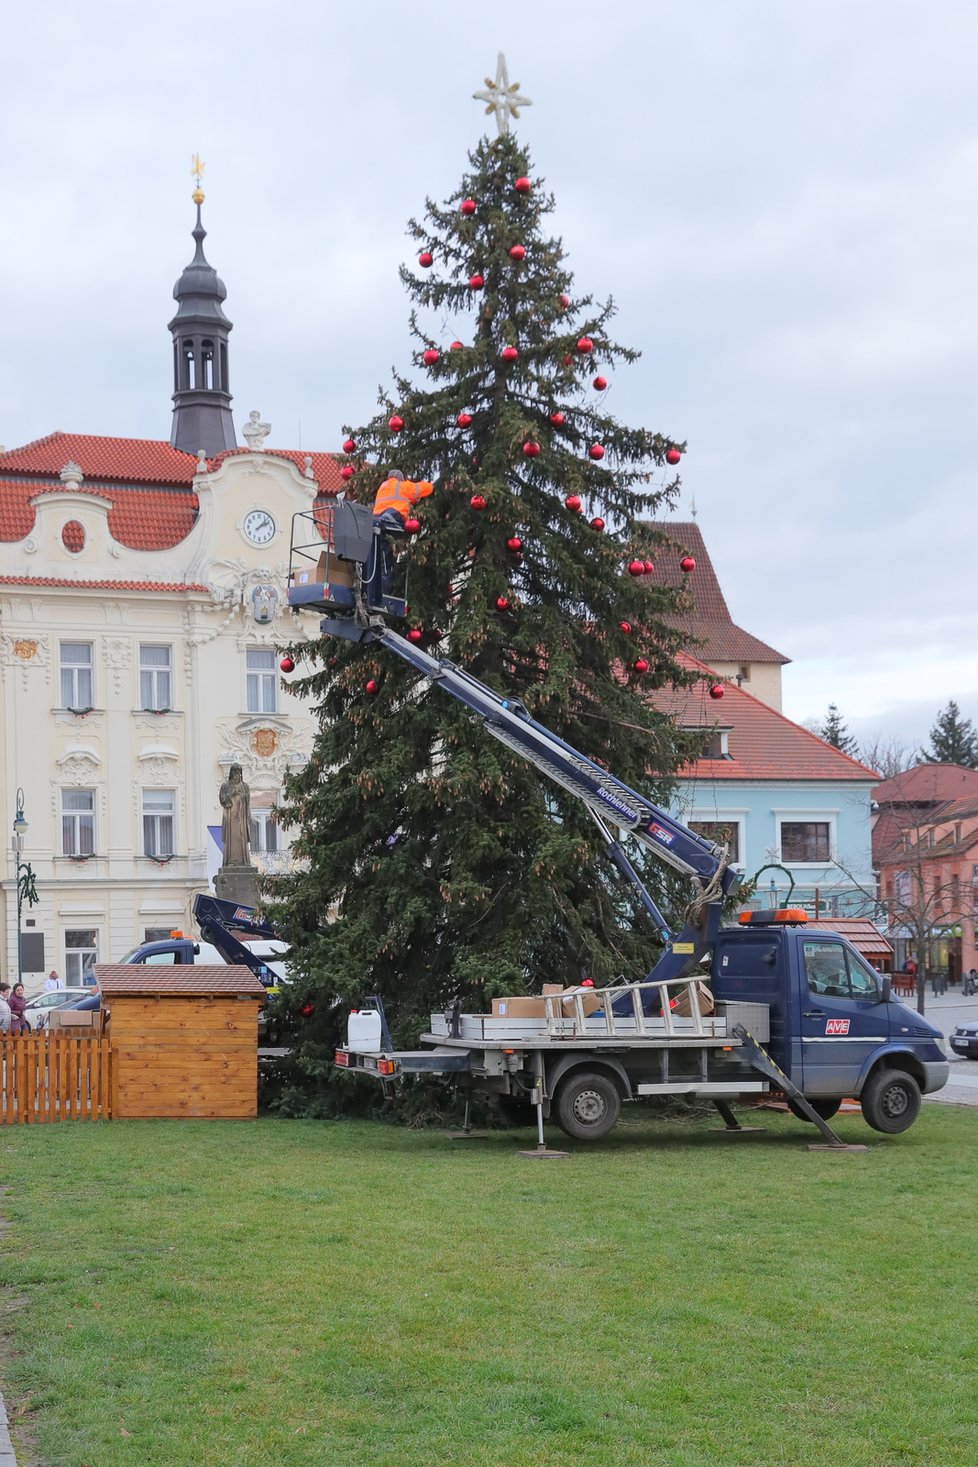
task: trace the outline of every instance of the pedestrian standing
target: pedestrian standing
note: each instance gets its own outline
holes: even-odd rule
[[[20,1033],[30,1033],[30,1027],[24,1015],[27,1001],[23,983],[18,981],[11,989],[8,999],[11,1016],[10,1032],[15,1034]]]
[[[12,1014],[8,1001],[10,986],[6,983],[0,981],[0,1032],[5,1034],[11,1032]]]
[[[52,969],[49,974],[44,983],[44,992],[49,992],[57,990],[63,987],[63,983],[56,969]]]

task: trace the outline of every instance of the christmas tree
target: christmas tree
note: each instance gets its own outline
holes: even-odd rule
[[[932,762],[952,764],[974,769],[978,767],[978,736],[971,721],[961,717],[960,709],[954,700],[950,700],[946,708],[939,714],[935,725],[930,732],[931,748],[921,752],[921,762]]]
[[[834,703],[830,703],[825,721],[819,731],[821,738],[840,751],[856,758],[857,752],[857,740],[849,734],[846,724],[837,707]]]
[[[455,195],[410,224],[418,265],[400,272],[411,303],[415,373],[399,377],[370,422],[347,430],[345,475],[351,497],[368,503],[393,469],[436,486],[417,511],[421,529],[403,543],[397,571],[409,564],[407,635],[496,689],[520,697],[532,716],[628,783],[668,803],[669,777],[693,747],[644,697],[654,687],[689,681],[675,661],[684,591],[649,584],[654,553],[680,554],[645,522],[661,517],[679,482],[667,482],[681,450],[668,436],[619,424],[604,406],[609,372],[639,355],[610,339],[613,305],[576,294],[560,242],[545,231],[554,204],[513,135],[482,140]],[[493,995],[539,990],[541,983],[643,977],[657,954],[655,933],[601,853],[601,839],[585,809],[473,724],[462,707],[378,647],[322,639],[289,648],[305,675],[290,690],[317,702],[322,726],[306,768],[289,778],[284,822],[292,828],[298,870],[276,883],[269,913],[293,948],[293,1003],[322,1015],[332,1000],[382,993],[397,1040],[410,1042],[447,998],[460,994],[465,1009],[480,1010]],[[304,1032],[330,1042],[329,1028],[314,1021]],[[665,878],[655,866],[649,877],[664,900]]]

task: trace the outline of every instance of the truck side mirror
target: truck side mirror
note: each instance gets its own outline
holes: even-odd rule
[[[888,1003],[891,999],[891,979],[890,975],[881,975],[881,989],[882,987],[881,1000],[884,1003]]]

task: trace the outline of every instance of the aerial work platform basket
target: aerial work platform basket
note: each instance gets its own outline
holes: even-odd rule
[[[387,615],[402,617],[406,614],[407,560],[396,558],[382,540],[370,506],[341,499],[293,514],[290,547],[288,600],[291,607],[352,615],[358,604]]]

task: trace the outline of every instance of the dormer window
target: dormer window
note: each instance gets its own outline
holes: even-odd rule
[[[702,759],[713,760],[731,759],[728,742],[730,730],[725,728],[714,728],[707,730],[688,729],[687,732],[699,734],[702,740],[701,751],[697,756]]]

